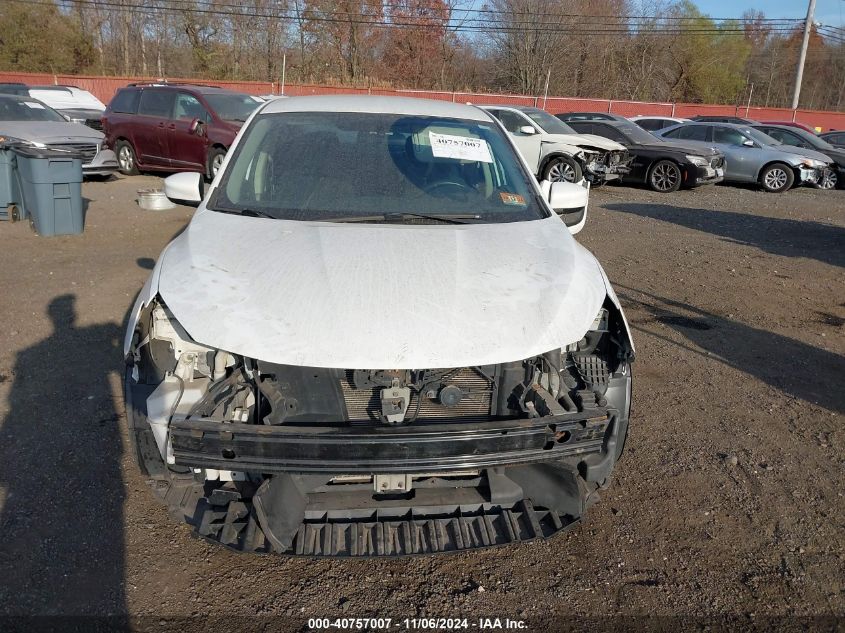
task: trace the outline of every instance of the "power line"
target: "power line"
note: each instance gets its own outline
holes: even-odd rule
[[[717,27],[688,27],[681,25],[670,25],[646,30],[638,27],[627,27],[623,25],[600,28],[593,26],[584,29],[584,22],[565,26],[559,24],[515,23],[501,20],[497,21],[474,19],[468,20],[476,24],[464,24],[448,27],[443,20],[435,23],[432,18],[404,17],[398,20],[375,19],[371,14],[344,12],[326,12],[319,16],[311,15],[303,16],[282,12],[227,11],[218,9],[197,9],[192,6],[188,10],[192,13],[232,17],[250,17],[272,19],[302,20],[312,22],[355,24],[377,28],[404,28],[448,30],[452,32],[485,33],[493,32],[530,33],[536,34],[549,33],[594,35],[607,34],[636,34],[642,32],[662,35],[747,33],[746,28],[739,26],[735,28]],[[109,7],[113,12],[149,15],[152,8],[125,5],[119,2],[104,0],[72,0],[73,5],[96,7]],[[18,4],[56,6],[48,0],[7,0]],[[791,33],[795,31],[794,27],[772,26],[766,32]],[[346,19],[327,17],[342,14],[351,16]],[[220,4],[214,6],[227,6],[231,8],[243,8],[239,5],[228,5]],[[161,6],[160,11],[175,11]],[[189,0],[175,0],[176,3]]]

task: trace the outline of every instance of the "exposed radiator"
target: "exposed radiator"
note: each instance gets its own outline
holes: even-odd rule
[[[456,407],[445,407],[436,399],[430,399],[423,394],[420,402],[416,393],[412,393],[410,404],[406,416],[406,420],[413,419],[419,405],[419,411],[416,420],[439,420],[457,418],[468,421],[485,421],[489,419],[492,397],[492,387],[489,381],[477,370],[470,368],[460,368],[452,371],[442,379],[443,384],[455,385],[466,393]],[[381,407],[380,400],[380,388],[356,389],[353,380],[353,370],[346,370],[341,384],[349,421],[379,421]]]

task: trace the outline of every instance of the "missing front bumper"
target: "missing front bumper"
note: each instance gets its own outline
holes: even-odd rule
[[[273,426],[238,424],[202,419],[175,418],[169,427],[175,465],[236,471],[319,473],[420,473],[529,463],[600,451],[614,412],[605,409],[597,409],[586,412],[536,418],[469,424],[465,423],[414,425],[403,427],[371,426]]]

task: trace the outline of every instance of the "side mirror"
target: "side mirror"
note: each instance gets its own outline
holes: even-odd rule
[[[204,183],[202,174],[195,172],[183,172],[171,175],[164,180],[164,192],[168,199],[175,203],[196,207],[202,201],[204,194]]]
[[[755,142],[749,139],[745,139],[747,140],[743,141],[742,145],[746,147],[756,147],[756,146]]]
[[[199,118],[193,118],[189,126],[189,132],[193,134],[197,134],[199,137],[204,135],[203,121]]]
[[[578,184],[565,182],[550,182],[545,180],[540,183],[542,192],[547,198],[549,205],[561,218],[569,229],[570,233],[574,235],[580,232],[586,224],[589,195],[589,182],[585,180]]]
[[[533,135],[537,133],[535,127],[528,125],[519,127],[518,132],[524,135]]]

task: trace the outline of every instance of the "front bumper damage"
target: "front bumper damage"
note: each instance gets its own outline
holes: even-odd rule
[[[631,171],[630,166],[634,158],[626,151],[609,151],[605,152],[597,153],[595,159],[585,163],[585,177],[593,184],[600,184],[616,179],[620,179]]]
[[[707,184],[715,184],[723,181],[725,176],[725,159],[723,155],[711,157],[709,164],[705,166],[691,165],[684,171],[684,185],[690,187],[696,187]]]
[[[537,384],[527,396],[538,417],[474,423],[451,421],[411,426],[359,426],[354,423],[308,426],[225,424],[216,419],[175,417],[170,428],[175,465],[165,466],[144,418],[145,387],[136,383],[129,372],[125,386],[132,441],[146,470],[158,495],[167,503],[172,514],[188,522],[201,537],[241,551],[310,556],[387,556],[450,552],[550,537],[579,523],[587,507],[597,500],[599,486],[606,485],[627,433],[630,372],[612,376],[606,398],[623,404],[623,410],[599,405],[590,392],[577,399],[576,410],[567,411]],[[246,472],[264,473],[260,486],[241,475]]]
[[[813,187],[819,187],[827,170],[832,168],[834,166],[814,167],[802,166],[801,166],[796,169],[798,185],[799,184],[807,185]]]

